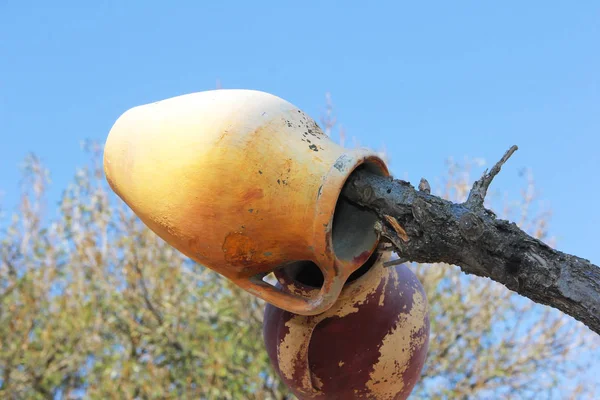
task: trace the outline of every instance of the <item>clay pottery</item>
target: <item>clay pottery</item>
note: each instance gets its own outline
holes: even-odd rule
[[[335,302],[348,276],[363,264],[377,247],[378,238],[373,229],[377,216],[339,198],[344,182],[359,167],[384,176],[389,175],[385,163],[370,150],[346,150],[328,138],[313,120],[289,102],[267,93],[249,90],[215,90],[184,95],[130,109],[118,119],[109,133],[104,152],[104,169],[111,188],[139,217],[145,224],[168,243],[195,261],[218,272],[249,292],[283,309],[305,315],[317,314],[326,310]],[[322,272],[324,280],[321,290],[310,294],[284,292],[262,280],[268,273],[291,262],[303,260],[315,263]]]
[[[406,399],[417,381],[426,358],[429,338],[429,316],[427,299],[422,285],[408,267],[402,265],[385,268],[382,264],[387,257],[376,252],[366,264],[349,279],[335,304],[324,313],[314,316],[296,315],[267,304],[263,324],[263,335],[269,357],[277,372],[285,383],[300,400],[311,399],[343,400],[358,399]],[[309,294],[318,290],[318,269],[309,263],[298,263],[276,273],[280,287],[291,292]]]

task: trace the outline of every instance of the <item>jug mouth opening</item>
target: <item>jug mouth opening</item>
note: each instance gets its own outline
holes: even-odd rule
[[[365,262],[367,257],[371,256],[378,242],[378,236],[374,228],[376,223],[379,218],[377,214],[359,205],[352,203],[344,197],[340,195],[335,206],[332,223],[332,231],[331,241],[334,253],[338,259],[349,263],[361,265]],[[365,162],[357,166],[348,176],[344,184],[344,188],[348,183],[348,180],[359,171],[364,170],[375,174],[384,176],[387,175],[379,163],[374,160],[367,159]]]
[[[323,275],[317,264],[311,261],[304,260],[291,263],[278,270],[277,273],[287,284],[292,283],[300,288],[308,290],[319,289],[323,286],[324,279]],[[363,276],[370,271],[379,257],[379,252],[374,252],[365,263],[351,274],[345,282],[344,287],[349,285]]]

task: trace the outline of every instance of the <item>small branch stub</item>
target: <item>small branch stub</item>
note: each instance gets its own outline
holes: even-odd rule
[[[488,174],[487,169],[481,178],[475,182],[470,192],[466,203],[472,207],[482,207],[489,187],[496,175],[500,172],[501,168],[518,148],[516,145],[513,145],[504,155],[492,168]]]
[[[425,193],[430,194],[431,192],[431,188],[429,183],[425,178],[421,178],[420,181],[418,188],[419,190]]]

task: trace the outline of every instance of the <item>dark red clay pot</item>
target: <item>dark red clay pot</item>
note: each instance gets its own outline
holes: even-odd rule
[[[285,383],[299,399],[323,399],[332,400],[369,399],[385,400],[407,399],[418,379],[426,358],[429,336],[429,324],[428,305],[423,287],[411,270],[403,265],[385,268],[382,263],[389,258],[389,253],[384,256],[376,254],[350,278],[334,306],[326,312],[313,316],[296,315],[267,304],[263,324],[263,334],[268,354],[277,372]],[[281,287],[293,293],[307,295],[318,291],[319,281],[315,282],[316,267],[308,263],[297,263],[275,273]]]

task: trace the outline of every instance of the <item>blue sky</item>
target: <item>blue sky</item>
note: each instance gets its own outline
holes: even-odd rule
[[[600,224],[599,198],[600,146],[600,3],[595,1],[559,2],[528,1],[482,2],[342,2],[224,1],[220,2],[180,1],[171,3],[154,1],[32,2],[0,0],[0,190],[5,192],[0,201],[6,211],[17,203],[18,166],[29,151],[37,153],[53,173],[50,201],[57,202],[62,189],[87,157],[80,149],[81,139],[104,140],[115,119],[130,107],[186,93],[212,89],[218,79],[224,88],[246,88],[262,90],[281,96],[318,118],[324,109],[324,92],[331,92],[338,116],[350,137],[356,137],[362,145],[389,151],[394,173],[416,183],[422,175],[433,181],[445,172],[445,158],[483,157],[490,167],[512,143],[521,147],[493,183],[493,189],[517,195],[522,183],[517,171],[531,167],[542,196],[553,210],[551,229],[560,249],[600,263],[596,229]]]
[[[600,263],[600,247],[596,245],[596,228],[600,223],[600,211],[587,203],[600,196],[597,174],[600,169],[598,150],[600,127],[600,30],[600,3],[593,1],[563,2],[446,2],[428,3],[378,2],[366,7],[365,2],[279,2],[271,1],[173,2],[136,1],[54,2],[4,0],[0,2],[0,186],[5,210],[15,203],[19,164],[29,150],[38,153],[51,170],[53,181],[50,201],[57,200],[63,187],[86,158],[78,143],[85,138],[103,141],[116,118],[130,107],[186,93],[214,88],[218,79],[225,88],[249,88],[267,91],[283,97],[317,118],[323,110],[325,91],[331,91],[340,122],[364,146],[386,149],[393,157],[391,168],[398,175],[405,175],[415,183],[422,175],[430,179],[443,175],[445,158],[482,157],[491,164],[513,143],[521,147],[492,186],[497,191],[517,192],[519,169],[531,167],[543,197],[553,209],[552,231],[560,248]]]

